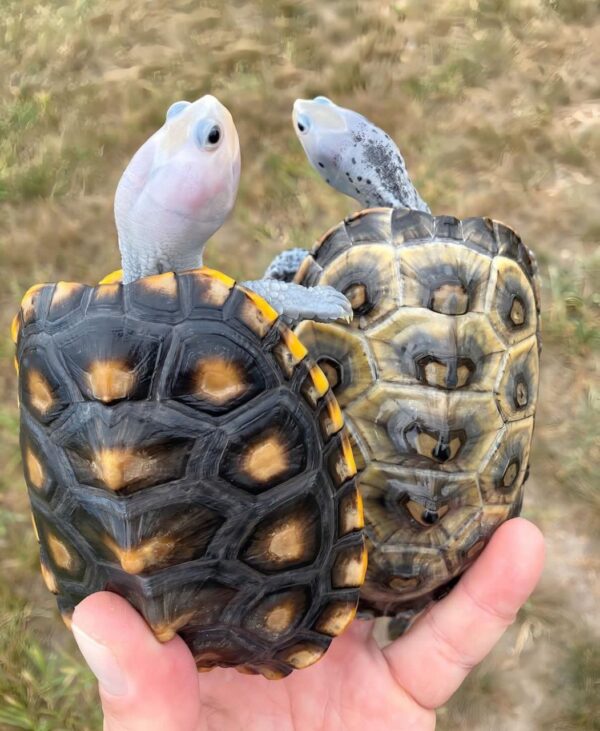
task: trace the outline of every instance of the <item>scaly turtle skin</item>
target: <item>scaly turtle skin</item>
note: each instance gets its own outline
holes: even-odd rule
[[[146,277],[125,286],[117,283],[88,286],[68,282],[36,286],[28,292],[13,326],[19,372],[22,453],[44,579],[67,623],[74,606],[90,593],[105,589],[121,593],[141,612],[161,641],[179,633],[191,648],[200,670],[222,665],[275,679],[317,661],[353,618],[366,567],[361,504],[354,477],[356,470],[340,410],[323,374],[307,355],[307,350],[261,298],[213,270],[201,269],[176,275],[171,273]]]
[[[540,335],[540,300],[537,268],[533,256],[511,229],[490,219],[475,218],[463,220],[404,209],[379,208],[358,212],[326,234],[299,269],[295,280],[305,285],[327,284],[343,292],[354,306],[354,320],[350,325],[302,323],[295,330],[327,376],[346,418],[360,470],[359,482],[365,509],[369,566],[360,604],[363,616],[397,615],[396,633],[432,600],[442,596],[480,552],[498,524],[519,513],[527,472],[538,390]]]

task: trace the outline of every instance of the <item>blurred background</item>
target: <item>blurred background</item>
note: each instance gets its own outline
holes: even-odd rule
[[[439,728],[473,731],[600,729],[600,175],[600,8],[595,0],[329,0],[228,2],[97,0],[1,0],[0,7],[0,349],[0,728],[42,731],[99,730],[101,726],[95,687],[40,578],[20,463],[15,382],[9,326],[21,296],[31,283],[64,279],[92,283],[119,265],[111,201],[120,174],[134,151],[161,124],[172,101],[213,92],[231,109],[239,130],[243,156],[241,191],[233,217],[208,246],[207,264],[243,278],[258,277],[275,253],[292,246],[310,246],[324,231],[354,209],[353,202],[325,186],[307,164],[289,121],[293,99],[322,94],[368,115],[398,142],[417,186],[436,214],[489,215],[510,224],[537,253],[543,278],[543,340],[541,398],[524,513],[544,529],[549,547],[545,578],[501,644],[440,713]]]

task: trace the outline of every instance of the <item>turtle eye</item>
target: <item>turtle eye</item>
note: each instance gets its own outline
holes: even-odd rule
[[[333,102],[328,98],[324,96],[316,96],[313,101],[319,104],[328,105],[333,105]]]
[[[173,102],[166,112],[166,122],[172,119],[178,115],[192,103],[184,100]]]
[[[213,125],[209,131],[207,138],[207,142],[212,145],[217,145],[221,138],[221,131],[219,125]]]
[[[298,114],[296,121],[296,125],[298,130],[301,134],[305,134],[309,131],[310,127],[310,120],[307,115],[302,114]]]
[[[223,137],[223,132],[221,126],[213,121],[202,120],[197,124],[195,132],[196,140],[200,147],[212,150],[218,147]]]

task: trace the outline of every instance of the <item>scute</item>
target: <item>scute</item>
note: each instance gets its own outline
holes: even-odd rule
[[[216,271],[204,269],[176,275],[167,272],[123,287],[119,273],[93,288],[82,285],[46,285],[29,290],[13,328],[17,346],[23,462],[40,549],[42,576],[68,626],[74,606],[91,592],[106,589],[122,594],[142,613],[161,642],[178,634],[189,644],[200,671],[222,665],[278,679],[319,659],[357,605],[360,573],[349,568],[339,589],[332,586],[332,576],[343,552],[351,550],[360,567],[365,561],[362,505],[355,482],[356,470],[342,414],[325,377],[299,339],[279,319],[270,305]],[[339,608],[325,617],[320,630],[314,624],[327,606]]]
[[[404,209],[376,209],[359,212],[325,234],[294,279],[309,286],[327,283],[345,291],[356,309],[353,325],[302,323],[295,329],[314,353],[338,396],[356,453],[368,541],[369,565],[359,608],[359,616],[396,615],[395,631],[403,631],[418,612],[445,594],[478,555],[499,523],[519,513],[527,470],[539,380],[539,281],[534,257],[511,228],[487,218],[460,219]],[[367,302],[379,300],[385,304],[374,316],[359,309]]]
[[[360,334],[340,325],[328,325],[306,321],[296,328],[297,335],[306,345],[315,361],[325,373],[335,396],[342,408],[352,402],[370,388],[375,377],[375,371],[372,363],[368,345]]]

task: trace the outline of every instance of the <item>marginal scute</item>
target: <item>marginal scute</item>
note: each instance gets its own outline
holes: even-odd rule
[[[318,661],[325,652],[325,648],[321,646],[308,642],[298,643],[282,651],[278,655],[278,659],[282,660],[296,669],[300,669],[308,667]]]
[[[40,563],[40,568],[43,580],[47,588],[51,593],[55,594],[59,594],[60,591],[57,580],[49,567],[44,564],[43,559]]]
[[[333,435],[337,433],[343,428],[344,424],[342,413],[338,404],[334,397],[330,394],[325,400],[324,406],[321,412],[320,420],[321,424],[321,430],[325,441],[328,441]]]
[[[243,287],[237,288],[242,291],[244,295],[237,303],[236,310],[237,317],[258,337],[262,339],[269,333],[278,318],[278,314],[272,306],[256,293]]]
[[[178,290],[176,275],[170,271],[165,273],[148,276],[138,281],[140,288],[167,298],[177,298]]]
[[[334,637],[343,633],[355,618],[356,614],[356,604],[352,602],[334,601],[327,605],[320,614],[315,625],[315,631]]]
[[[366,549],[361,543],[341,550],[338,554],[332,569],[332,586],[335,588],[348,588],[361,586],[364,582],[367,569],[368,558]]]
[[[537,397],[539,374],[539,354],[537,337],[534,335],[529,338],[515,345],[508,349],[502,371],[499,375],[496,390],[496,399],[500,412],[505,420],[511,421],[528,417],[534,414],[537,403]]]
[[[338,525],[338,529],[340,536],[362,529],[364,526],[364,514],[362,497],[360,491],[353,487],[344,494],[340,499],[339,506]]]
[[[123,270],[119,269],[112,272],[100,280],[99,285],[112,285],[121,284],[123,279]],[[103,289],[100,286],[99,289]]]
[[[227,276],[213,270],[201,269],[188,272],[181,276],[190,283],[192,292],[192,304],[194,308],[199,307],[206,306],[218,308],[223,306],[229,297],[235,282]]]
[[[37,307],[39,302],[39,298],[45,288],[52,286],[45,284],[36,284],[29,288],[23,297],[21,303],[21,313],[24,325],[27,325],[35,319]]]
[[[263,337],[277,319],[278,315],[277,311],[265,300],[253,291],[243,287],[239,287],[254,306],[253,308],[245,305],[242,308],[241,316],[249,327],[261,337]]]
[[[516,493],[525,480],[533,428],[533,416],[507,423],[503,437],[497,441],[489,456],[481,466],[479,481],[482,496],[485,504],[498,505],[496,504],[509,505],[514,501]],[[517,476],[513,473],[518,464]]]
[[[79,283],[65,282],[58,282],[55,287],[50,306],[49,315],[49,319],[56,320],[64,316],[79,306],[86,288],[85,286]]]
[[[96,306],[119,305],[121,300],[122,292],[122,285],[117,282],[113,283],[101,283],[95,287],[91,298],[92,306]]]
[[[20,313],[17,313],[13,318],[11,322],[11,337],[13,344],[17,345],[21,325],[20,318]]]
[[[351,444],[347,433],[345,430],[341,432],[340,439],[339,449],[334,450],[330,458],[330,471],[335,485],[339,487],[357,474],[357,469]]]
[[[280,329],[280,341],[273,347],[273,352],[286,378],[291,378],[295,368],[308,354],[308,350],[295,334],[288,328],[282,325]]]
[[[532,287],[520,266],[515,261],[498,255],[493,261],[490,279],[490,286],[486,306],[491,323],[501,337],[510,345],[520,342],[536,334],[537,326],[537,314],[535,297]]]
[[[319,366],[314,365],[310,367],[309,372],[304,381],[301,390],[304,397],[312,408],[316,408],[321,398],[328,392],[330,384],[324,372]]]

